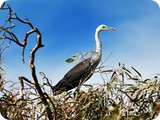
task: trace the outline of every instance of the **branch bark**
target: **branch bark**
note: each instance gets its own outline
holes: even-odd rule
[[[27,18],[24,20],[20,19],[14,11],[8,6],[5,8],[1,8],[1,10],[8,10],[9,15],[8,18],[8,19],[4,25],[4,26],[0,26],[0,31],[1,29],[3,31],[3,35],[0,39],[4,39],[3,40],[7,39],[17,44],[18,46],[23,47],[22,58],[23,63],[24,61],[24,57],[25,47],[27,46],[27,42],[28,38],[31,34],[35,33],[37,34],[36,43],[36,44],[31,51],[30,54],[29,66],[30,66],[31,73],[34,83],[30,81],[26,78],[21,76],[19,79],[21,83],[22,88],[24,87],[22,79],[29,83],[35,86],[36,89],[39,95],[41,100],[45,107],[45,109],[47,113],[49,120],[53,120],[52,112],[50,106],[49,101],[47,101],[48,97],[48,95],[46,98],[46,93],[44,92],[43,91],[40,86],[36,73],[36,69],[35,64],[34,66],[36,52],[42,47],[44,47],[44,45],[42,43],[42,36],[39,30],[35,27],[34,26]],[[13,27],[15,27],[13,20],[15,20],[23,24],[29,25],[28,26],[32,29],[26,33],[22,42],[20,42],[17,36],[11,31]],[[11,25],[10,27],[5,27],[6,23],[7,24],[8,21]],[[54,103],[50,101],[52,105]],[[53,106],[54,108],[56,107],[54,106]]]

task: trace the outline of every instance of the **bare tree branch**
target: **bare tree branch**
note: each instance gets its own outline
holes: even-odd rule
[[[4,26],[0,26],[0,30],[4,31],[1,39],[7,39],[17,44],[18,46],[23,47],[22,57],[22,61],[24,62],[24,58],[25,48],[27,46],[27,42],[28,38],[31,34],[36,33],[37,35],[36,42],[37,40],[37,42],[33,49],[31,50],[29,64],[31,72],[32,77],[34,81],[34,83],[30,81],[26,78],[21,76],[19,78],[21,85],[22,90],[24,89],[24,85],[23,80],[24,80],[29,83],[35,86],[36,90],[37,90],[41,100],[45,107],[49,120],[53,120],[52,113],[49,102],[47,101],[46,97],[46,93],[43,92],[38,81],[38,79],[36,73],[36,69],[35,64],[34,66],[36,52],[42,47],[44,47],[44,45],[42,45],[42,36],[39,30],[35,27],[34,26],[27,18],[24,20],[20,19],[14,11],[8,6],[6,8],[2,8],[2,10],[8,10],[9,14],[8,19],[5,24],[4,23]],[[20,42],[17,36],[12,32],[8,29],[12,29],[15,26],[13,22],[13,20],[19,21],[19,22],[27,25],[32,29],[26,33],[22,42]],[[5,25],[8,21],[11,25],[10,27],[5,27]],[[49,99],[55,109],[55,107],[53,103],[49,98],[47,95],[48,100]]]

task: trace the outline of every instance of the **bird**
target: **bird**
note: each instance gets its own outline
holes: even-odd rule
[[[102,53],[102,48],[101,41],[99,35],[99,34],[101,31],[110,30],[116,30],[115,28],[109,27],[103,24],[101,24],[96,28],[95,35],[96,48],[95,55],[92,57],[88,57],[90,58],[85,59],[79,63],[66,73],[62,79],[54,86],[52,88],[53,95],[57,95],[60,94],[65,91],[68,91],[83,84],[85,82],[92,76],[96,68],[100,62],[101,61]]]

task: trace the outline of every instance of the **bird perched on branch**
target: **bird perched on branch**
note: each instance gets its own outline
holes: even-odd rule
[[[99,33],[102,31],[107,30],[117,30],[114,28],[112,28],[105,25],[101,25],[99,26],[98,26],[95,32],[95,36],[96,48],[95,54],[94,56],[84,60],[71,69],[68,73],[66,73],[64,77],[54,86],[52,90],[53,90],[54,95],[56,95],[62,93],[62,92],[70,90],[82,84],[90,78],[93,74],[101,59],[102,53],[102,47],[101,42],[99,37]]]

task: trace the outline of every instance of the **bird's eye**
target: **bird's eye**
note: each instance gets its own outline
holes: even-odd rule
[[[105,28],[107,27],[103,26],[101,27]]]

